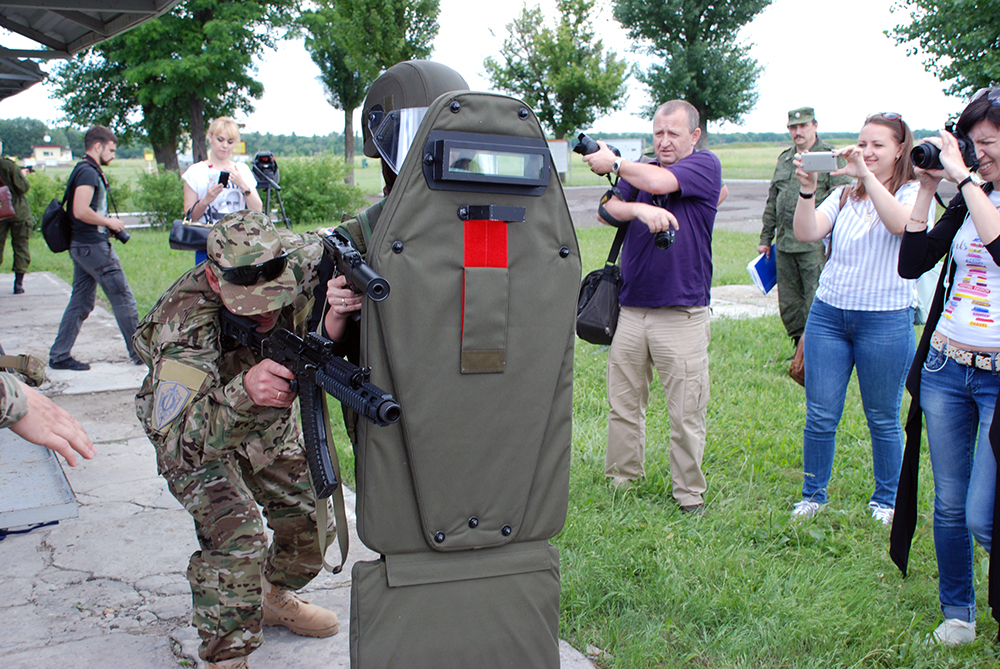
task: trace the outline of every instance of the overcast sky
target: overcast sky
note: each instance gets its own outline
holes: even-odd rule
[[[914,129],[940,128],[949,114],[961,111],[964,102],[944,96],[941,83],[924,70],[921,56],[906,56],[906,48],[885,37],[884,31],[908,19],[908,15],[891,12],[892,0],[776,0],[741,32],[741,38],[753,44],[752,53],[764,70],[758,82],[759,101],[740,126],[712,124],[710,131],[784,131],[788,109],[808,105],[815,106],[821,131],[857,131],[869,113],[898,111]],[[318,71],[299,40],[282,42],[259,61],[258,76],[266,89],[253,114],[237,119],[246,123],[245,131],[308,135],[343,132],[343,113],[327,104],[317,79]],[[474,90],[490,90],[482,63],[485,56],[498,54],[510,22],[520,11],[522,3],[487,0],[441,0],[440,29],[431,58],[459,70]],[[51,99],[44,83],[0,103],[0,118],[34,117],[55,126],[62,119],[57,100]],[[642,85],[630,79],[627,109],[596,121],[594,129],[607,132],[649,131],[649,122],[635,115],[649,102]],[[631,62],[646,58],[630,51],[625,33],[611,16],[611,0],[597,0],[600,12],[593,22],[606,46]],[[18,48],[35,44],[12,37],[1,39],[4,46]],[[539,0],[548,17],[554,16],[554,0]],[[360,112],[356,112],[355,129],[360,131]]]

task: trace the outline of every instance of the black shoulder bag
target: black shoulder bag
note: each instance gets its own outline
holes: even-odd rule
[[[601,199],[598,210],[600,217],[618,229],[604,267],[587,274],[582,281],[578,301],[576,332],[581,339],[590,343],[601,345],[610,345],[615,333],[620,311],[618,298],[622,283],[621,268],[616,263],[630,222],[617,220],[605,210],[604,205],[613,195],[622,199],[616,184]],[[640,190],[634,186],[628,201],[634,201]]]
[[[61,202],[55,198],[51,200],[42,217],[42,233],[47,245],[53,253],[65,252],[70,248],[72,239],[72,220],[64,205],[70,197],[78,170],[76,166],[71,173]]]

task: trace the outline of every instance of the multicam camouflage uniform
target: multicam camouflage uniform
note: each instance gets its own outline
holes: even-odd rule
[[[28,403],[27,396],[15,375],[0,371],[0,428],[7,428],[21,420],[28,412]]]
[[[210,289],[203,262],[179,278],[166,292],[136,330],[136,351],[151,369],[136,397],[137,414],[156,449],[158,466],[171,491],[193,517],[201,550],[192,554],[188,570],[193,596],[193,621],[202,639],[200,654],[204,660],[217,661],[249,654],[262,643],[261,575],[276,586],[296,591],[319,573],[326,546],[319,550],[316,528],[315,500],[301,444],[298,402],[289,409],[255,406],[244,388],[244,374],[262,358],[244,346],[228,351],[220,348],[218,310],[224,307],[221,297]],[[279,233],[295,280],[275,291],[277,280],[255,289],[282,310],[277,325],[304,336],[322,247],[315,235],[298,236],[283,230]],[[256,503],[260,504],[275,535],[269,548]],[[332,522],[327,537],[335,536]]]

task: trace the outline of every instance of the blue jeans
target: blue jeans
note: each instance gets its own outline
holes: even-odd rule
[[[49,353],[50,362],[59,362],[68,359],[83,323],[95,307],[97,285],[102,288],[111,306],[121,333],[125,341],[130,358],[134,361],[139,359],[133,345],[132,338],[139,322],[136,302],[124,273],[120,260],[109,242],[94,244],[85,244],[73,242],[69,251],[74,266],[74,273],[71,297],[62,317],[58,333]]]
[[[894,507],[902,459],[903,435],[900,414],[905,378],[915,351],[912,308],[883,312],[842,310],[816,299],[811,308],[804,333],[805,381],[807,412],[803,443],[804,480],[801,497],[821,503],[827,502],[827,488],[832,472],[836,432],[843,410],[848,382],[856,366],[861,396],[871,438],[875,488],[870,500],[886,507]]]
[[[946,618],[958,618],[967,622],[975,621],[975,595],[973,581],[973,537],[990,553],[996,477],[996,463],[988,436],[1000,386],[1000,378],[996,374],[960,364],[931,348],[925,362],[921,377],[920,402],[925,418],[935,489],[934,520],[933,528],[939,573],[939,594],[942,610]]]

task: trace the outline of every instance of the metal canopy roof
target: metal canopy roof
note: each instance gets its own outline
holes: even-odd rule
[[[122,33],[169,10],[181,0],[0,0],[0,27],[28,38],[45,48],[38,50],[20,50],[0,48],[0,100],[27,89],[45,76],[36,63],[26,59],[67,58],[86,48]]]

